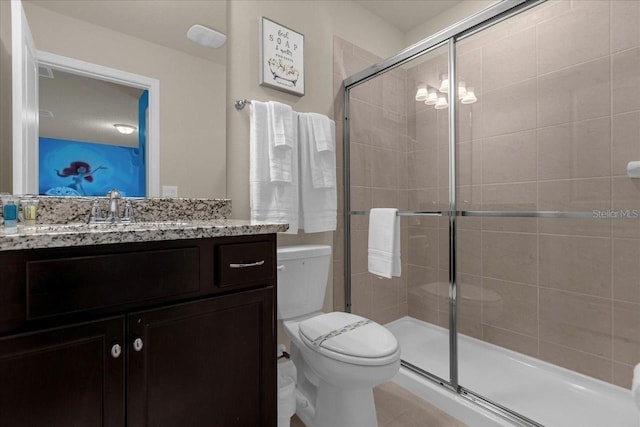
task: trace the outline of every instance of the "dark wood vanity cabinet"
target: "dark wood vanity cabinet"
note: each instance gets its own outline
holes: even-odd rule
[[[275,234],[178,241],[21,251],[0,252],[0,333],[0,426],[154,426],[274,426],[276,422],[275,308],[276,295]]]

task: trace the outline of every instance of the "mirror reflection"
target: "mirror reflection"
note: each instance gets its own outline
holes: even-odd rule
[[[216,49],[200,46],[187,38],[187,30],[196,23],[226,33],[226,2],[192,1],[140,1],[126,0],[114,2],[96,1],[40,1],[22,0],[26,17],[38,52],[46,52],[154,79],[159,82],[159,164],[157,172],[159,176],[159,188],[165,185],[178,187],[178,197],[226,197],[226,142],[226,45]],[[12,176],[4,170],[0,175],[0,190],[7,191],[6,175]],[[101,169],[91,176],[96,180],[109,169]],[[7,87],[7,73],[2,70],[3,87]],[[6,31],[3,35],[3,45],[7,46]],[[83,186],[86,192],[89,182],[84,179]],[[11,9],[3,5],[2,15]],[[42,124],[47,120],[43,117],[39,117]],[[6,152],[8,147],[0,147],[1,151]],[[100,143],[110,143],[101,138]],[[3,26],[8,21],[3,17]],[[90,137],[81,137],[82,142]]]

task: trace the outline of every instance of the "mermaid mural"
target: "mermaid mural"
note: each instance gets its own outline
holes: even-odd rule
[[[141,185],[139,177],[144,173],[145,164],[144,156],[137,147],[128,147],[77,141],[61,140],[41,137],[39,155],[39,194],[55,196],[104,196],[111,188],[118,188],[122,194],[131,197],[144,197],[146,193],[145,186]]]
[[[87,194],[83,186],[83,180],[89,182],[93,182],[93,174],[99,170],[108,168],[102,165],[92,170],[91,170],[90,164],[82,161],[72,161],[69,167],[65,168],[60,173],[60,170],[55,170],[57,176],[65,178],[67,177],[71,177],[72,181],[67,187],[77,191],[80,195],[85,196]]]

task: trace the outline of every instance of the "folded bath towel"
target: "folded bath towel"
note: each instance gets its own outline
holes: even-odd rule
[[[309,155],[312,183],[314,188],[330,188],[335,187],[336,181],[335,123],[326,116],[315,113],[308,113],[307,116],[310,122],[309,131],[311,149]]]
[[[298,127],[300,162],[300,212],[299,227],[309,233],[336,230],[337,222],[337,192],[335,184],[335,151],[326,151],[321,153],[328,157],[327,163],[333,172],[333,179],[334,185],[317,187],[313,182],[313,171],[312,164],[318,160],[314,156],[318,154],[314,141],[312,117],[310,113],[299,113],[298,118]],[[335,134],[335,122],[328,121],[330,135]]]
[[[400,219],[397,209],[389,208],[375,208],[370,210],[369,225],[368,248],[368,271],[376,275],[388,278],[392,278],[392,276],[400,276],[401,272]]]
[[[270,178],[271,182],[284,182],[291,183],[293,178],[293,162],[298,159],[293,154],[295,134],[298,131],[294,125],[292,108],[288,105],[273,101],[266,102],[268,119],[267,120],[269,126],[268,135]]]
[[[272,181],[270,174],[270,156],[271,146],[268,140],[270,126],[267,111],[267,104],[259,101],[252,101],[250,115],[250,198],[251,220],[284,223],[289,223],[289,230],[285,233],[297,235],[298,225],[299,194],[298,181],[298,147],[296,133],[293,134],[292,145],[288,150],[292,155],[291,168],[290,172],[291,178],[290,182]]]

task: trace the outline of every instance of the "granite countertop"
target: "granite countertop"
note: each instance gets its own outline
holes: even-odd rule
[[[0,225],[0,251],[79,246],[154,241],[191,239],[243,235],[266,234],[286,231],[289,224],[264,223],[231,219],[231,199],[175,198],[122,198],[121,207],[127,199],[131,201],[136,222],[112,224],[86,224],[92,204],[97,200],[104,213],[108,205],[108,200],[103,197],[58,197],[38,196],[38,221],[35,227],[18,226],[17,233],[6,234]]]
[[[191,239],[228,236],[266,234],[286,231],[289,224],[263,223],[245,220],[223,219],[211,220],[164,221],[123,224],[89,224],[77,223],[38,225],[34,227],[28,227],[18,226],[18,233],[8,234],[0,233],[0,251],[79,246],[153,241]]]

